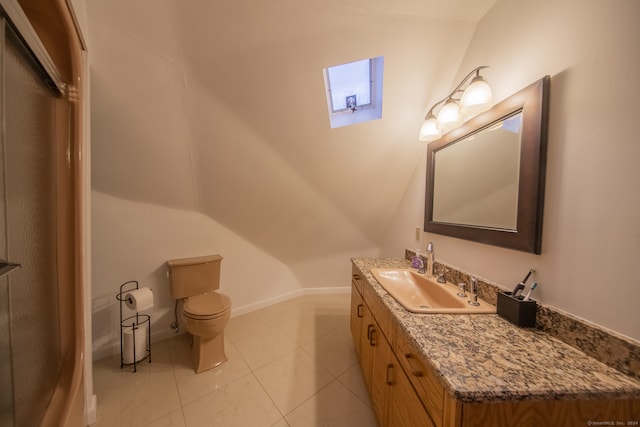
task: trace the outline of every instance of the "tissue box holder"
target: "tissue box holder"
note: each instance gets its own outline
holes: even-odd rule
[[[511,292],[499,292],[497,300],[497,313],[510,322],[520,327],[534,327],[536,322],[537,301],[533,300],[523,301],[521,296],[514,298],[511,294]]]

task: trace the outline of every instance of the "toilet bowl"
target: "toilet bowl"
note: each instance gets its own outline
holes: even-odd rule
[[[216,292],[187,298],[183,303],[180,318],[181,324],[186,332],[190,334],[191,359],[196,373],[202,372],[220,365],[227,360],[224,350],[224,329],[229,321],[231,302],[228,296]]]
[[[187,333],[191,349],[191,358],[196,374],[215,367],[227,360],[224,350],[224,330],[230,317],[231,307],[231,301],[229,297],[216,291],[220,286],[220,265],[222,258],[219,254],[201,257],[177,259],[168,261],[171,280],[170,287],[172,298],[182,301],[179,311],[180,324]]]

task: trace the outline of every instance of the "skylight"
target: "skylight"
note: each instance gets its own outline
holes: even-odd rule
[[[332,129],[340,127],[381,118],[382,114],[382,91],[383,57],[378,57],[325,68],[324,72],[329,116]]]

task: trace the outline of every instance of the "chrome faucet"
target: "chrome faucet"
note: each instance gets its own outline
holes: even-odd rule
[[[426,272],[428,277],[433,277],[434,273],[434,268],[435,256],[433,248],[433,243],[429,242],[426,249],[427,264],[427,268]]]
[[[468,302],[468,304],[475,306],[479,306],[481,304],[477,301],[478,296],[477,278],[474,276],[471,277],[470,286],[471,298]]]

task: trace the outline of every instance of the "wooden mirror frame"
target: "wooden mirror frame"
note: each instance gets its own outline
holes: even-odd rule
[[[428,145],[424,231],[507,248],[541,254],[541,244],[545,180],[550,76],[546,76],[528,86],[497,104],[487,111],[475,117]],[[522,110],[522,132],[520,152],[520,169],[519,176],[516,230],[504,229],[433,221],[434,168],[435,152],[490,127],[493,123]]]

